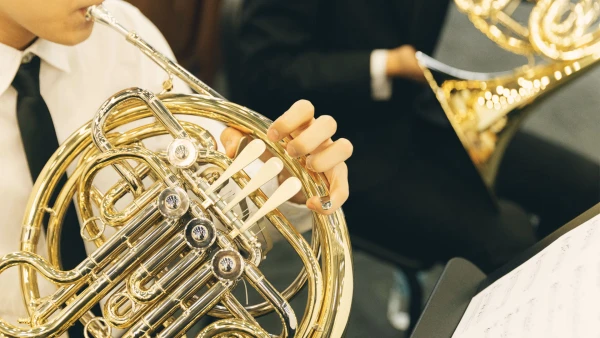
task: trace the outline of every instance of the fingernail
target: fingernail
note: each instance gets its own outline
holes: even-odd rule
[[[321,205],[323,210],[327,210],[331,209],[332,205],[332,202],[330,196],[327,195],[327,196],[320,197]]]
[[[312,156],[308,156],[306,160],[306,165],[307,169],[310,169],[308,170],[314,171],[314,168],[312,166],[312,161],[313,157]]]
[[[298,154],[296,150],[293,146],[288,146],[286,150],[289,156],[293,157],[294,158],[298,157]]]
[[[279,141],[279,136],[280,136],[279,132],[275,129],[273,128],[269,128],[268,132],[267,130],[267,135],[270,140],[273,141]]]

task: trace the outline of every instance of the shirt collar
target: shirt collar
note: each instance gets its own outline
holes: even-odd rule
[[[6,91],[11,84],[24,58],[31,54],[39,56],[42,61],[57,69],[67,73],[71,70],[69,62],[69,52],[72,47],[62,45],[38,38],[33,44],[23,51],[18,50],[6,45],[0,43],[0,96]]]

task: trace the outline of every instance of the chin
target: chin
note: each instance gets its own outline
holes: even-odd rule
[[[89,38],[92,32],[93,24],[91,23],[87,27],[80,29],[74,30],[67,33],[62,34],[59,38],[53,40],[57,43],[70,46],[76,45],[83,42]]]

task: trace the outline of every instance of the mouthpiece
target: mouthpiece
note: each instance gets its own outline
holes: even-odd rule
[[[126,37],[131,33],[128,30],[120,24],[118,22],[102,5],[95,5],[89,7],[86,14],[86,20],[90,21],[99,22],[112,27],[117,31]]]

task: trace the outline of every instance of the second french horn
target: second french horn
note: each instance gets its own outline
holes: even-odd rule
[[[600,57],[600,0],[539,0],[534,3],[525,26],[511,16],[519,6],[532,6],[519,0],[455,0],[458,9],[466,14],[476,27],[499,46],[510,52],[527,56],[529,61],[527,65],[509,71],[497,73],[476,73],[453,68],[421,53],[417,53],[417,58],[431,87],[459,138],[479,172],[487,188],[492,192],[496,175],[504,150],[533,104],[539,102],[541,97],[562,86],[597,65]]]

